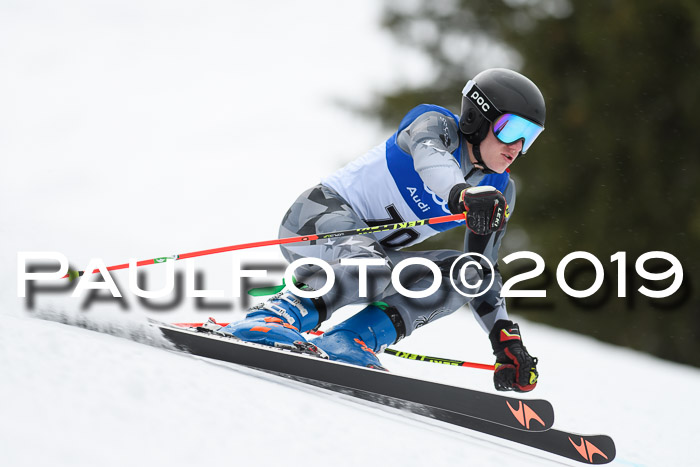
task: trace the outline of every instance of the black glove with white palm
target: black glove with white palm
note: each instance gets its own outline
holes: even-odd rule
[[[528,392],[534,389],[538,381],[537,358],[531,356],[523,344],[518,325],[509,320],[498,320],[495,324],[489,335],[496,360],[494,375],[494,385],[497,390],[504,391]]]
[[[467,227],[477,235],[487,235],[501,230],[505,227],[507,215],[507,204],[504,195],[494,187],[488,186],[469,187],[465,184],[458,184],[451,189],[448,202],[448,207],[453,214],[465,213]]]

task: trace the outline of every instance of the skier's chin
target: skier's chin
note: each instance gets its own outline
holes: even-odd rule
[[[508,168],[510,164],[509,163],[503,164],[505,163],[497,163],[495,164],[487,164],[488,168],[493,172],[501,174],[502,173]]]

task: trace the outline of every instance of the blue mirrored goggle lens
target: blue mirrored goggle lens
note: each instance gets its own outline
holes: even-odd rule
[[[523,139],[523,144],[522,153],[526,153],[535,140],[545,128],[517,115],[511,114],[502,114],[494,123],[493,130],[496,137],[503,143],[510,144],[518,140]]]

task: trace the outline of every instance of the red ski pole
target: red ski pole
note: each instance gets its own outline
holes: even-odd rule
[[[238,250],[307,241],[367,234],[393,230],[397,230],[427,225],[464,220],[464,214],[454,214],[415,221],[391,224],[319,234],[293,237],[247,243],[192,252],[138,261],[135,265],[138,267],[153,264],[163,263],[170,259],[176,261],[196,257],[209,255]],[[129,268],[129,262],[107,267],[107,271],[121,270]],[[63,278],[73,279],[84,274],[85,271],[70,271]],[[99,271],[94,269],[93,274]]]
[[[434,357],[395,350],[387,347],[384,352],[398,357],[407,359],[455,366],[459,366],[494,371],[495,366],[490,364],[486,364],[457,360],[448,359],[439,357]]]

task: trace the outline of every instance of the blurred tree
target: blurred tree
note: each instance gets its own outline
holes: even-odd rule
[[[510,299],[508,308],[527,317],[595,336],[600,339],[640,349],[661,357],[700,366],[700,312],[697,281],[700,258],[700,217],[694,213],[700,187],[700,99],[700,2],[693,0],[646,1],[642,0],[612,0],[593,2],[558,0],[437,0],[429,2],[385,1],[383,24],[402,44],[420,50],[432,61],[432,79],[419,87],[403,88],[377,98],[372,113],[394,128],[407,110],[420,103],[436,103],[458,112],[464,82],[486,67],[501,66],[517,69],[537,83],[548,102],[546,129],[530,152],[511,169],[518,187],[518,203],[506,237],[505,250],[531,250],[544,257],[548,274],[523,283],[515,288],[547,288],[547,299]],[[573,299],[564,294],[554,278],[557,265],[566,254],[581,250],[594,254],[605,267],[605,282],[601,290],[588,299]],[[685,275],[682,289],[667,299],[649,299],[636,290],[644,283],[658,291],[672,281],[643,282],[633,267],[642,253],[658,250],[673,253],[682,263]],[[593,266],[579,259],[566,268],[570,286],[582,290],[593,284]],[[627,298],[618,298],[618,264],[609,258],[619,250],[627,253]],[[463,231],[437,236],[430,246],[461,248]],[[505,278],[533,267],[524,260],[502,266]],[[668,268],[667,261],[649,261],[645,267],[658,272]]]

